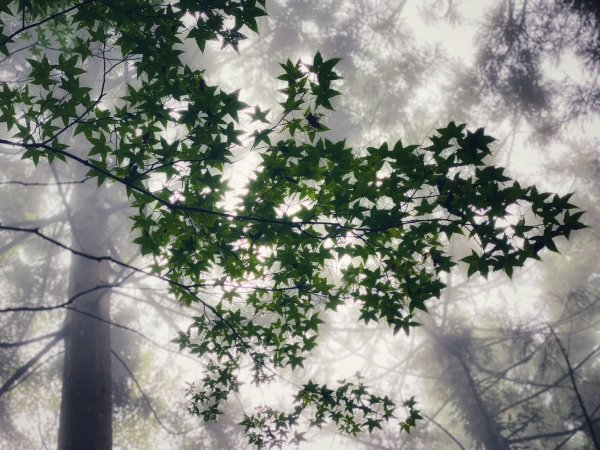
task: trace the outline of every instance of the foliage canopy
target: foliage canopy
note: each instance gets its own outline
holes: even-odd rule
[[[464,235],[472,245],[472,253],[463,259],[470,274],[502,270],[509,274],[545,249],[556,250],[554,240],[582,227],[581,214],[566,196],[551,195],[509,179],[501,168],[489,164],[491,138],[480,129],[470,133],[465,125],[447,124],[425,145],[384,144],[359,150],[327,139],[326,113],[333,108],[336,59],[324,59],[318,52],[310,63],[288,61],[281,65],[282,101],[272,121],[267,111],[244,104],[237,95],[207,83],[203,70],[185,61],[184,46],[193,42],[202,52],[213,39],[237,49],[246,29],[257,31],[257,19],[265,14],[265,0],[143,1],[2,1],[0,51],[28,74],[25,82],[4,80],[0,97],[1,144],[18,149],[35,164],[57,160],[89,168],[88,177],[123,185],[136,212],[131,224],[142,253],[154,261],[150,275],[165,280],[181,303],[203,305],[205,314],[194,318],[189,332],[180,334],[177,342],[206,361],[205,376],[190,389],[191,411],[207,420],[215,419],[229,394],[238,389],[241,366],[250,362],[256,384],[270,381],[278,367],[301,367],[307,354],[315,348],[325,312],[355,301],[363,321],[386,321],[395,333],[416,326],[415,311],[426,310],[426,301],[439,296],[444,284],[439,276],[456,264],[446,247],[452,235]],[[393,400],[369,392],[360,381],[329,386],[314,380],[300,386],[291,411],[279,412],[267,406],[247,415],[242,422],[250,442],[260,447],[301,440],[296,428],[302,414],[316,427],[333,421],[345,433],[374,430],[397,414]],[[223,172],[236,164],[236,149],[244,147],[261,159],[242,193],[233,194]],[[399,425],[408,431],[420,416],[411,398],[403,403],[409,414]],[[19,46],[29,41],[29,58],[20,60]],[[244,113],[252,118],[253,125],[242,129]],[[129,268],[127,263],[110,258],[113,263]]]

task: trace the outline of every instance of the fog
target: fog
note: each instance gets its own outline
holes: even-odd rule
[[[194,317],[207,313],[201,304],[182,305],[153,270],[164,262],[140,254],[139,232],[131,230],[131,217],[139,213],[121,185],[106,183],[98,189],[96,180],[87,177],[88,168],[62,162],[33,164],[18,148],[0,144],[0,286],[0,449],[57,449],[65,367],[72,366],[74,378],[81,366],[99,363],[94,349],[80,349],[65,366],[63,325],[77,315],[83,333],[97,333],[111,349],[109,369],[100,374],[112,388],[112,449],[219,449],[250,448],[239,424],[245,413],[264,403],[286,410],[293,402],[294,388],[311,379],[324,384],[357,377],[371,389],[400,403],[414,396],[423,419],[407,434],[392,420],[379,429],[348,437],[331,426],[307,428],[303,442],[283,448],[318,449],[567,449],[600,448],[600,268],[599,263],[600,125],[600,9],[595,2],[424,0],[268,0],[268,16],[258,20],[258,35],[249,31],[237,50],[210,42],[202,54],[189,40],[180,45],[182,61],[205,70],[206,81],[229,91],[240,90],[240,100],[268,112],[269,121],[281,114],[281,64],[288,59],[309,62],[317,50],[326,58],[340,58],[335,111],[321,119],[331,140],[344,139],[357,150],[386,141],[421,145],[449,122],[466,123],[470,131],[482,127],[495,138],[491,162],[506,167],[508,176],[560,195],[576,192],[570,201],[586,211],[584,221],[588,227],[557,243],[559,252],[542,251],[540,259],[515,270],[512,279],[502,273],[467,276],[467,264],[459,264],[441,278],[447,285],[440,298],[427,302],[428,313],[418,312],[419,327],[395,335],[387,324],[359,321],[359,306],[351,304],[323,313],[317,347],[301,368],[280,370],[270,384],[254,386],[250,367],[243,367],[240,391],[230,397],[217,421],[208,422],[188,412],[195,385],[203,376],[206,360],[181,350],[173,340],[189,331]],[[234,190],[223,209],[232,211],[260,162],[248,133],[233,151],[233,163],[225,167],[223,178]],[[44,54],[57,59],[56,42],[49,41],[0,59],[0,80],[13,86],[27,84],[28,59]],[[104,78],[107,94],[97,108],[112,108],[126,89],[139,87],[130,61]],[[90,58],[84,80],[96,96],[102,91],[100,58]],[[102,295],[94,310],[74,311],[74,298]],[[447,244],[458,259],[469,254],[463,238],[454,238]],[[200,295],[213,305],[223,292],[206,286]],[[61,137],[75,148],[83,139],[71,130]],[[171,143],[183,130],[173,129],[163,132]],[[248,112],[239,122],[248,129],[255,127]],[[87,259],[81,254],[109,256],[100,261]],[[10,45],[17,48],[28,43],[24,39]],[[159,186],[165,181],[159,176],[151,181]],[[109,324],[110,336],[99,324]]]

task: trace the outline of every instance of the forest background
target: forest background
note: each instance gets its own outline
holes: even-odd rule
[[[457,266],[444,281],[448,285],[441,299],[428,303],[429,313],[418,317],[423,327],[393,336],[387,327],[357,323],[358,311],[350,307],[331,317],[320,331],[320,346],[305,364],[263,391],[241,389],[218,422],[205,424],[186,412],[190,401],[182,394],[199,378],[197,364],[179,354],[172,338],[189,327],[189,313],[168,296],[164,286],[134,275],[112,290],[112,329],[115,448],[196,448],[201,441],[208,448],[239,448],[245,440],[239,425],[241,411],[276,395],[284,408],[289,401],[289,386],[317,376],[323,383],[351,377],[358,371],[367,384],[399,400],[416,396],[423,419],[408,435],[391,425],[371,435],[341,436],[328,427],[306,434],[300,448],[592,448],[599,429],[598,298],[598,140],[600,11],[594,2],[481,2],[364,0],[360,1],[272,1],[266,6],[270,16],[259,20],[259,33],[239,42],[239,52],[210,43],[203,54],[192,50],[186,57],[205,68],[207,83],[240,90],[241,100],[266,110],[276,108],[278,63],[299,58],[309,62],[317,49],[327,58],[342,57],[337,67],[343,79],[334,87],[345,94],[336,100],[337,112],[323,118],[332,139],[344,138],[357,147],[377,145],[384,140],[424,143],[434,130],[453,120],[495,135],[494,162],[508,167],[511,177],[563,194],[576,190],[573,202],[587,211],[584,222],[591,227],[557,244],[563,255],[543,253],[544,264],[529,264],[514,273],[512,284],[504,275],[467,279],[467,266]],[[49,345],[63,321],[64,309],[33,313],[2,311],[2,448],[55,448],[58,440],[62,345]],[[69,231],[71,192],[78,179],[64,164],[34,166],[9,147],[2,147],[2,224],[25,228],[46,227],[59,242]],[[71,254],[29,233],[2,232],[3,310],[18,304],[36,308],[56,304],[65,297]],[[136,247],[130,244],[127,201],[108,187],[104,200],[111,210],[111,255],[136,266],[145,264]],[[239,150],[237,173],[226,173],[234,187],[243,188],[247,175],[257,163],[248,148]],[[14,59],[4,58],[1,69],[3,81],[21,76]],[[42,53],[54,43],[38,38],[37,51]],[[463,257],[460,242],[453,251]]]

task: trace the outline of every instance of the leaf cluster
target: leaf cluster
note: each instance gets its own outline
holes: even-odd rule
[[[319,52],[308,65],[300,61],[283,63],[281,113],[272,124],[258,105],[250,115],[265,128],[255,131],[252,150],[262,162],[241,194],[232,192],[222,173],[233,165],[232,148],[243,145],[238,116],[248,108],[237,95],[207,84],[203,72],[182,62],[180,44],[191,38],[202,51],[208,41],[216,39],[237,48],[243,26],[256,31],[256,19],[264,14],[264,0],[182,0],[164,4],[152,2],[23,2],[3,8],[2,23],[13,27],[0,38],[0,49],[10,56],[19,35],[57,21],[77,33],[67,39],[77,45],[59,52],[55,59],[45,53],[29,59],[28,85],[4,82],[0,94],[0,121],[8,137],[0,142],[22,148],[22,156],[34,162],[57,159],[86,166],[101,185],[106,179],[124,186],[136,211],[132,218],[134,241],[153,262],[153,271],[169,282],[173,293],[183,304],[201,306],[205,314],[195,317],[189,333],[181,333],[176,342],[206,361],[205,376],[190,389],[191,411],[209,421],[216,418],[229,394],[239,389],[241,365],[250,362],[256,384],[270,381],[278,367],[298,368],[316,346],[325,311],[357,302],[363,322],[384,321],[396,332],[416,327],[415,315],[445,287],[439,276],[457,263],[446,250],[453,235],[463,235],[472,245],[472,254],[463,259],[470,274],[502,270],[509,274],[545,249],[556,250],[556,239],[582,227],[580,212],[564,197],[539,192],[535,187],[525,187],[505,176],[502,168],[488,164],[492,139],[481,129],[471,132],[451,121],[424,146],[395,143],[360,149],[327,139],[326,113],[333,109],[336,59],[325,60]],[[332,422],[351,435],[366,427],[370,432],[395,416],[392,400],[368,393],[363,385],[344,382],[334,389],[312,381],[300,388],[293,413],[282,413],[266,408],[242,422],[251,442],[259,446],[286,443],[301,414],[311,413],[313,427]],[[419,416],[408,401],[409,419],[399,423],[407,431]],[[9,18],[21,13],[25,24]],[[130,79],[123,75],[132,66],[135,70]],[[238,199],[234,205],[227,205],[231,195]],[[108,92],[117,98],[107,102]]]

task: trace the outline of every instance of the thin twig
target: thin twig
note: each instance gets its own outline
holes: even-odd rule
[[[144,391],[141,387],[137,379],[131,370],[126,363],[118,354],[118,353],[111,349],[112,354],[119,362],[125,370],[129,375],[136,386],[152,412],[157,422],[168,434],[175,435],[183,435],[187,434],[192,430],[184,431],[175,431],[166,426],[162,421],[159,416],[152,404],[150,400]]]
[[[24,10],[23,13],[23,22],[21,28],[20,28],[11,34],[7,36],[0,43],[0,45],[6,44],[10,42],[12,38],[25,31],[29,29],[37,27],[56,18],[66,14],[79,8],[87,4],[95,2],[92,0],[87,0],[78,4],[53,14],[44,19],[43,20],[26,25],[24,23]]]
[[[0,396],[11,390],[19,379],[25,376],[29,369],[38,361],[60,341],[63,337],[63,333],[59,333],[27,362],[16,370],[13,374],[0,388]]]
[[[25,346],[37,342],[51,338],[62,332],[63,331],[59,330],[54,332],[46,334],[32,338],[23,340],[16,342],[0,342],[0,348],[12,348],[16,347]]]
[[[600,443],[596,435],[592,419],[589,415],[576,382],[574,370],[570,362],[569,356],[560,339],[551,326],[550,331],[557,343],[559,349],[566,363],[569,377],[578,402],[584,416],[585,421],[596,450],[600,450]]]

